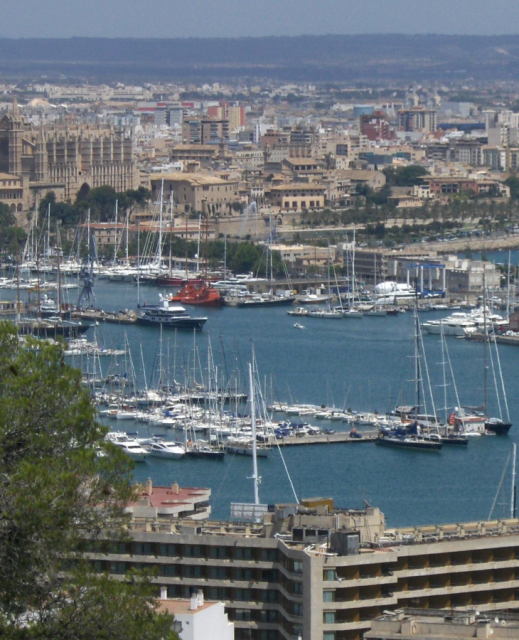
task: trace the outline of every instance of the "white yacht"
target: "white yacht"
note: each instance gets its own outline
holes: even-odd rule
[[[148,443],[146,447],[150,455],[154,457],[169,459],[179,459],[185,456],[186,451],[184,447],[178,443],[165,441],[166,440],[155,440]]]
[[[478,308],[469,313],[458,311],[445,318],[436,320],[430,320],[422,324],[423,330],[430,334],[440,334],[443,326],[444,335],[449,336],[466,336],[478,330],[484,330],[485,324],[485,320],[489,330],[493,328],[497,329],[506,327],[509,323],[506,319],[489,309]]]
[[[423,330],[427,333],[431,334],[440,335],[443,327],[443,334],[446,336],[465,336],[477,330],[477,325],[471,314],[460,312],[454,312],[453,314],[442,319],[429,320],[421,325]]]
[[[106,440],[107,440],[118,447],[126,454],[136,462],[144,462],[149,452],[144,449],[138,441],[132,438],[128,437],[126,433],[115,432],[111,432],[106,435]]]

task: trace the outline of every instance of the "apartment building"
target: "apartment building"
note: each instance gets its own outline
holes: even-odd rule
[[[416,132],[418,131],[426,133],[435,131],[437,127],[436,114],[436,110],[430,110],[419,107],[415,107],[398,111],[398,126],[399,130],[407,132]]]
[[[200,144],[205,145],[211,143],[220,143],[229,140],[229,120],[225,118],[217,118],[203,117],[205,118],[184,119],[182,126],[182,141],[188,144]]]
[[[228,213],[232,204],[239,201],[240,197],[239,190],[239,179],[224,179],[212,175],[197,173],[170,173],[150,177],[150,181],[153,197],[158,200],[163,182],[164,186],[163,198],[166,202],[172,194],[174,203],[179,206],[182,211],[186,213],[196,212],[207,213],[214,215]]]
[[[286,210],[301,211],[305,209],[323,209],[325,202],[325,198],[326,186],[312,183],[293,183],[291,184],[282,184],[271,188],[269,197],[272,205],[281,209]]]
[[[149,516],[140,512],[134,513],[129,540],[107,548],[90,544],[85,552],[97,570],[110,572],[115,579],[124,579],[125,573],[133,567],[157,569],[157,576],[153,580],[168,598],[190,598],[194,593],[203,594],[205,600],[223,601],[230,621],[234,622],[236,640],[359,640],[380,615],[403,607],[464,609],[477,608],[479,612],[519,608],[519,523],[518,519],[386,530],[383,513],[373,507],[357,510],[336,509],[331,499],[314,498],[295,505],[265,506],[262,522],[196,522],[164,513]],[[159,501],[168,504],[170,498],[162,496]],[[188,516],[189,504],[183,510]]]
[[[424,179],[424,184],[427,184],[431,196],[450,195],[466,192],[471,192],[477,194],[487,194],[491,196],[498,196],[509,197],[510,193],[508,186],[494,180],[448,177],[441,177],[437,178],[428,178]]]

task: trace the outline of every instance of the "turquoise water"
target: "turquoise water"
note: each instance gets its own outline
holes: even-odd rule
[[[260,375],[266,377],[266,387],[273,390],[273,399],[331,405],[383,412],[395,405],[413,401],[413,317],[408,313],[393,317],[335,321],[303,318],[304,331],[295,329],[284,308],[265,309],[200,309],[192,312],[209,316],[204,331],[195,338],[203,367],[210,338],[218,368],[241,369],[243,380],[254,343]],[[518,348],[499,346],[514,428],[508,437],[473,438],[467,447],[446,447],[438,454],[384,449],[368,443],[286,448],[283,452],[298,497],[330,496],[342,507],[361,507],[364,499],[382,509],[390,526],[461,521],[487,518],[511,447],[519,432],[519,397],[517,385]],[[151,477],[156,484],[171,484],[174,480],[185,486],[211,487],[214,517],[229,518],[231,502],[252,501],[251,458],[226,456],[223,462],[200,460],[169,461],[152,459],[136,466],[135,476],[139,481]],[[483,397],[482,345],[450,338],[448,344],[462,404],[480,405]],[[124,347],[126,333],[138,375],[142,380],[141,344],[148,380],[158,352],[159,330],[151,327],[104,325],[97,328],[97,339],[110,347]],[[262,482],[260,492],[262,502],[291,501],[293,497],[278,451],[259,461]],[[98,281],[95,288],[98,306],[107,310],[136,309],[136,286]],[[174,355],[174,332],[163,331],[164,368],[176,361],[176,379],[182,379],[182,368],[192,362],[193,334],[177,332],[176,359]],[[439,337],[423,337],[435,393],[442,394]],[[509,515],[510,472],[494,515]],[[156,302],[159,288],[141,288],[141,301]],[[135,430],[133,423],[111,421],[111,428]],[[421,313],[421,321],[441,316],[442,312]],[[341,423],[325,422],[321,426],[340,428]],[[110,363],[107,357],[102,361],[106,372]],[[138,429],[145,434],[148,428],[141,425]],[[491,409],[498,410],[490,397]],[[76,292],[69,294],[75,302]]]

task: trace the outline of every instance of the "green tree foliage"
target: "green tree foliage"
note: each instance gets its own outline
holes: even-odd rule
[[[25,242],[26,234],[22,228],[16,226],[16,217],[14,213],[10,211],[9,206],[1,201],[0,203],[0,251],[9,253],[12,255],[16,254],[17,240],[20,246]]]
[[[428,172],[425,168],[418,165],[410,165],[396,168],[392,166],[389,166],[383,169],[383,173],[385,174],[388,186],[406,186],[408,187],[417,185],[421,183]]]
[[[16,225],[16,218],[15,214],[11,212],[8,205],[0,201],[0,229],[4,229],[8,227]]]
[[[56,202],[55,193],[51,191],[47,193],[45,197],[40,201],[39,210],[40,216],[46,215],[49,206],[50,204],[51,218],[53,220],[59,220],[63,226],[70,226],[77,225],[80,220],[80,211],[75,207],[68,203],[62,202]]]
[[[125,519],[123,508],[132,495],[131,464],[116,448],[104,442],[105,429],[96,422],[94,406],[81,384],[80,373],[65,365],[61,348],[34,341],[23,347],[12,324],[2,321],[0,330],[0,469],[0,637],[15,640],[87,638],[118,639],[122,637],[157,640],[177,638],[171,631],[171,618],[156,612],[151,592],[150,578],[136,574],[128,577],[129,582],[110,581],[106,575],[94,572],[78,553],[85,540],[93,542],[100,537],[112,540],[123,539]]]
[[[511,176],[505,180],[504,183],[506,185],[510,188],[510,197],[515,200],[519,198],[519,178],[516,176]]]

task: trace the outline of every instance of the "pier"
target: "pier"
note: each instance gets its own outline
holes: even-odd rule
[[[83,311],[76,311],[72,313],[72,318],[85,320],[93,322],[105,322],[117,324],[135,324],[137,315],[133,312],[113,312],[98,310],[85,310]]]
[[[277,438],[277,443],[280,447],[289,446],[316,445],[323,445],[349,443],[359,443],[374,442],[377,438],[377,431],[371,430],[367,431],[357,432],[363,436],[361,437],[350,436],[350,432],[340,432],[332,434],[327,434],[296,436],[298,435],[281,438]]]

